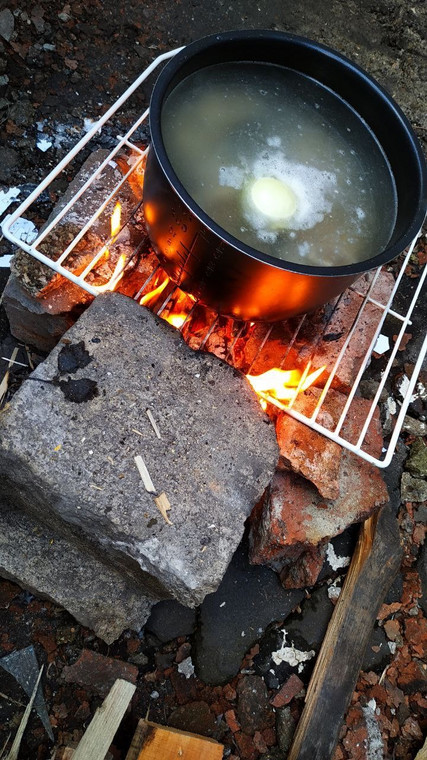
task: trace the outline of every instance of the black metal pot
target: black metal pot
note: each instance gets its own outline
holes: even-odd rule
[[[337,296],[362,273],[386,263],[402,252],[419,230],[424,219],[427,202],[427,170],[419,143],[403,113],[386,92],[359,67],[335,51],[310,40],[278,32],[264,31],[240,31],[213,35],[191,44],[175,56],[162,71],[153,90],[150,108],[150,123],[152,142],[148,155],[144,186],[144,209],[150,238],[162,264],[171,278],[183,288],[220,313],[243,319],[274,321],[309,311]],[[331,267],[308,266],[279,260],[246,245],[218,226],[190,197],[172,168],[162,139],[161,122],[162,104],[172,89],[188,75],[205,66],[227,61],[253,61],[279,64],[309,76],[329,88],[352,106],[376,136],[389,161],[397,189],[398,211],[394,229],[386,249],[371,258],[350,265]]]

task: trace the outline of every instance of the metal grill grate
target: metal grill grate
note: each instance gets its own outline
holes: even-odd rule
[[[358,303],[345,334],[335,350],[330,350],[331,358],[327,367],[327,379],[318,390],[314,409],[308,414],[298,408],[297,395],[286,404],[272,401],[294,418],[377,466],[386,467],[391,461],[427,350],[427,335],[424,340],[410,379],[402,396],[387,446],[379,459],[368,451],[369,427],[387,383],[398,350],[402,350],[404,337],[425,282],[427,267],[422,272],[412,297],[406,300],[402,295],[402,281],[415,245],[415,239],[401,260],[394,285],[384,293],[378,288],[382,275],[380,269],[357,281],[350,290],[353,304]],[[147,150],[141,146],[138,131],[147,119],[148,109],[137,118],[125,134],[116,136],[113,149],[50,223],[46,225],[32,244],[22,241],[14,232],[14,225],[32,206],[42,193],[75,158],[81,156],[86,146],[105,125],[112,125],[125,102],[128,108],[130,101],[157,66],[178,52],[174,50],[159,57],[153,62],[65,157],[36,189],[2,225],[3,234],[21,249],[94,296],[105,290],[115,288],[126,269],[141,255],[151,256],[144,240],[128,255],[122,267],[114,271],[109,280],[100,286],[94,280],[94,272],[106,248],[115,244],[125,226],[131,224],[137,216],[141,201],[132,209],[119,230],[108,238],[79,275],[74,272],[72,266],[73,251],[103,214],[107,213],[135,173],[141,171]],[[204,308],[194,300],[190,301],[179,329],[194,348],[212,350],[236,367],[236,349],[251,342],[251,352],[238,366],[245,374],[254,373],[270,349],[278,329],[286,330],[286,340],[282,341],[282,351],[275,354],[275,366],[286,368],[296,360],[303,369],[299,390],[307,374],[324,360],[328,332],[341,310],[345,310],[348,291],[330,305],[313,337],[307,342],[304,336],[311,330],[312,317],[306,315],[285,325],[237,322],[205,309],[196,334],[192,330],[196,316]],[[117,184],[105,196],[55,262],[40,249],[42,244],[102,176],[103,172],[124,151],[131,151],[132,165]],[[346,423],[353,413],[352,405],[360,390],[366,369],[369,365],[380,335],[389,322],[395,336],[393,348],[389,350],[382,374],[355,439],[349,440],[345,433]],[[152,310],[162,317],[169,315],[171,304],[190,298],[172,283],[167,283]],[[361,331],[368,332],[368,339],[353,371],[351,384],[343,389],[340,374]],[[153,267],[133,296],[139,303],[164,277],[160,266]],[[338,386],[343,401],[333,426],[324,424],[324,410]],[[220,348],[212,344],[214,337],[219,341]]]

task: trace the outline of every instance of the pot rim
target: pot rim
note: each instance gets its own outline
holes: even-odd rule
[[[427,200],[427,166],[419,141],[408,120],[398,105],[385,89],[361,67],[339,52],[323,44],[301,36],[279,31],[263,30],[236,30],[206,36],[187,45],[170,60],[160,74],[154,86],[150,103],[150,122],[151,142],[150,149],[154,150],[161,168],[173,190],[196,218],[222,241],[228,245],[256,260],[261,261],[279,269],[312,276],[333,277],[363,273],[381,266],[398,256],[412,241],[421,229],[426,214]],[[355,74],[368,85],[374,95],[384,101],[407,135],[417,162],[419,181],[418,203],[405,232],[391,245],[387,245],[384,250],[372,257],[346,265],[316,266],[297,263],[274,257],[248,245],[228,232],[212,219],[194,200],[182,184],[170,161],[164,144],[161,127],[161,113],[164,99],[172,79],[187,62],[197,54],[212,49],[225,43],[244,41],[249,39],[264,41],[273,39],[314,51],[333,60],[344,69]],[[365,120],[348,100],[338,95],[358,116],[366,124]],[[319,76],[317,82],[334,92]],[[375,138],[381,146],[381,142],[373,131]],[[367,129],[372,130],[367,124]]]

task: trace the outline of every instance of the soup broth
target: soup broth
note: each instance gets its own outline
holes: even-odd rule
[[[328,89],[305,75],[272,64],[234,62],[208,66],[192,74],[174,88],[163,105],[161,126],[165,147],[176,174],[191,197],[222,228],[244,243],[275,258],[315,266],[340,266],[373,257],[386,247],[394,226],[397,208],[394,182],[386,157],[372,133],[351,107]]]

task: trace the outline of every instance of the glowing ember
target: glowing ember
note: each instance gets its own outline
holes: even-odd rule
[[[139,304],[146,306],[157,297],[157,296],[161,294],[169,282],[169,278],[167,277],[161,284],[141,298]]]
[[[165,320],[174,327],[178,329],[181,328],[187,317],[187,315],[185,314],[168,314],[170,315],[165,316]]]
[[[121,206],[120,202],[117,202],[112,214],[111,219],[111,237],[115,237],[120,230],[121,222]]]
[[[325,369],[325,365],[319,369],[309,374],[304,378],[303,373],[298,370],[289,370],[287,371],[276,368],[270,370],[258,376],[248,375],[246,376],[257,394],[261,397],[261,405],[265,408],[263,402],[269,401],[277,406],[281,406],[278,402],[293,400],[299,392],[302,392],[312,385]]]

